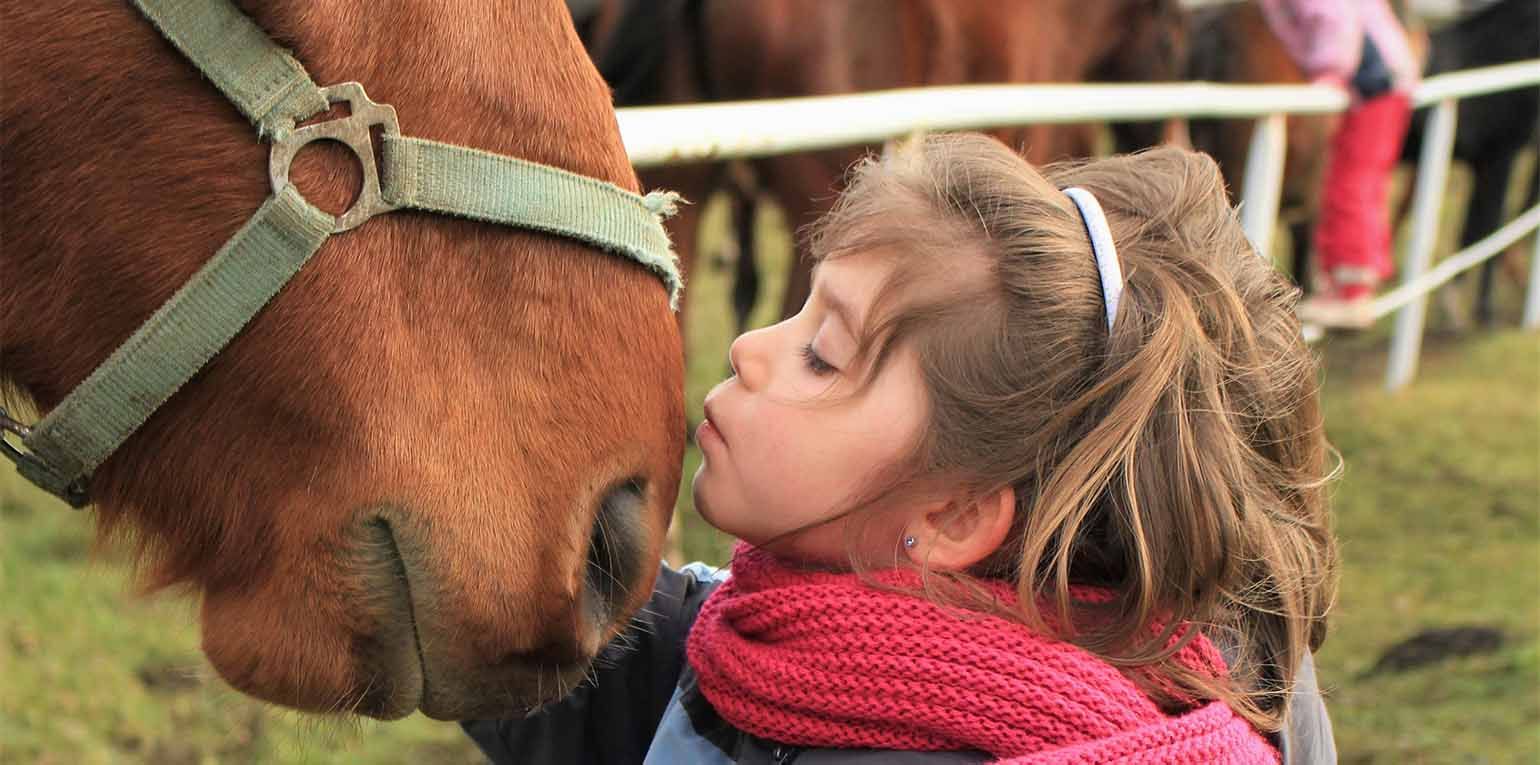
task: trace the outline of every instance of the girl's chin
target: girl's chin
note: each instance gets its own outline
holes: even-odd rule
[[[709,478],[705,475],[707,467],[703,464],[697,472],[692,484],[692,492],[694,507],[698,515],[709,525],[717,530],[730,535],[741,538],[741,529],[737,529],[737,524],[731,523],[731,514],[720,513],[710,498],[705,484]]]
[[[731,513],[720,512],[708,502],[703,502],[701,497],[697,493],[695,507],[701,518],[713,528],[736,539],[757,547],[776,541],[774,536],[752,526],[735,522],[735,516]]]

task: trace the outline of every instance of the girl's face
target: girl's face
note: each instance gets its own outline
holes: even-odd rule
[[[834,565],[846,561],[851,553],[877,560],[894,555],[902,530],[899,513],[863,511],[860,538],[846,537],[846,519],[813,526],[836,515],[881,471],[905,455],[917,440],[929,411],[919,367],[911,351],[896,347],[879,375],[858,394],[857,341],[871,301],[892,268],[887,258],[855,254],[822,263],[815,273],[812,294],[800,313],[776,325],[746,333],[735,340],[729,353],[734,375],[714,388],[705,399],[705,418],[696,434],[703,461],[692,482],[696,507],[711,525],[759,546],[793,530],[814,526],[777,542],[775,553]]]

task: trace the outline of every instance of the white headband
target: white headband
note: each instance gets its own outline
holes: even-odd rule
[[[1077,187],[1070,187],[1062,190],[1076,205],[1082,217],[1089,236],[1098,267],[1106,311],[1108,329],[1110,334],[1123,287],[1123,279],[1112,236],[1104,212],[1095,197],[1087,190]]]

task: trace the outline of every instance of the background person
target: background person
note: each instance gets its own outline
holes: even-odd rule
[[[1311,81],[1348,88],[1352,101],[1332,137],[1315,237],[1317,291],[1301,308],[1302,317],[1331,324],[1361,326],[1371,321],[1366,311],[1378,287],[1394,274],[1388,198],[1391,175],[1399,158],[1411,113],[1410,95],[1419,80],[1419,67],[1404,30],[1387,0],[1260,0],[1267,22]]]

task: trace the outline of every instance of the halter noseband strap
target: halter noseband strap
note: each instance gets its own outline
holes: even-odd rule
[[[140,11],[256,125],[260,137],[273,140],[269,171],[274,193],[193,277],[35,427],[27,428],[0,411],[0,454],[14,461],[22,476],[77,508],[88,504],[88,475],[233,338],[333,234],[349,230],[376,214],[404,208],[432,211],[566,237],[633,259],[662,278],[675,309],[683,282],[660,217],[671,213],[676,196],[662,191],[642,196],[596,179],[511,157],[400,135],[393,107],[371,102],[357,82],[319,89],[301,65],[228,0],[134,0]],[[309,204],[288,181],[288,163],[303,145],[324,138],[350,146],[363,164],[364,187],[353,207],[337,219]],[[350,116],[300,127],[298,123],[344,100],[352,107]],[[377,173],[370,137],[371,127],[381,127],[384,175]],[[4,440],[5,431],[19,435],[27,451],[18,450]]]

